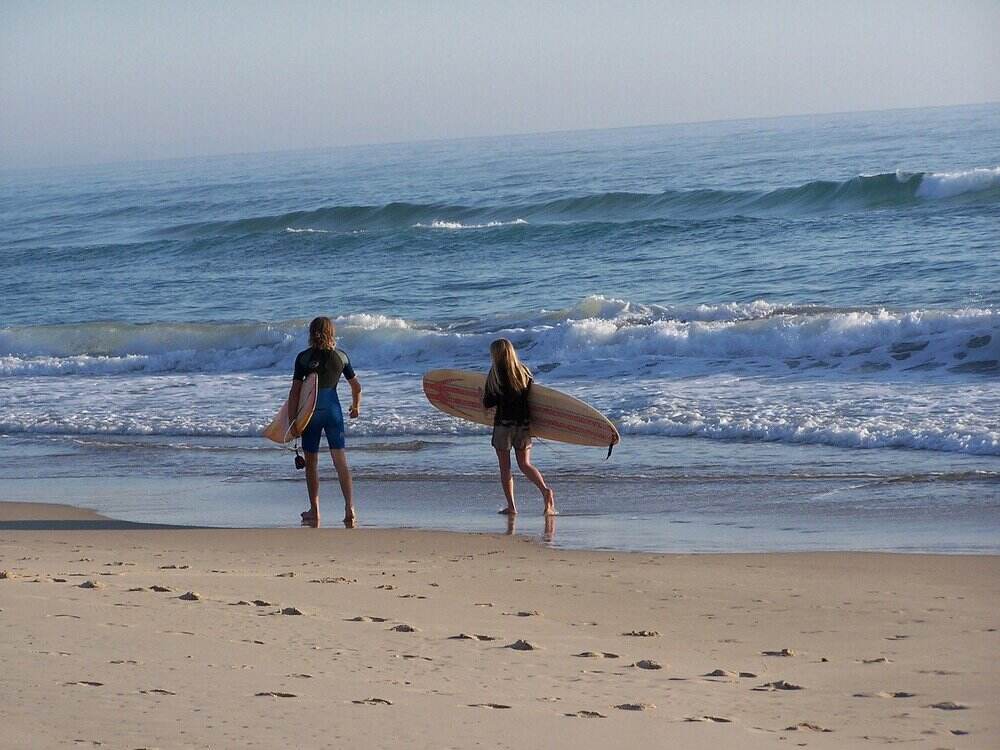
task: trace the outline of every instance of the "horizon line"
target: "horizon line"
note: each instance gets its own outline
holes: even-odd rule
[[[746,122],[786,119],[897,112],[931,109],[949,109],[1000,104],[1000,99],[952,104],[893,107],[882,109],[841,110],[772,115],[715,118],[702,120],[683,120],[601,127],[566,128],[549,130],[531,130],[460,136],[419,138],[402,140],[367,141],[334,145],[319,145],[249,151],[221,152],[175,156],[118,159],[105,161],[89,161],[33,166],[0,166],[0,173],[34,172],[39,171],[123,166],[133,164],[152,164],[200,159],[221,159],[242,156],[255,156],[315,152],[359,148],[443,143],[508,138],[526,138],[538,136],[639,129],[675,126]]]

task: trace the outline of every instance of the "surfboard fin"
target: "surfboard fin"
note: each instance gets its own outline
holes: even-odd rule
[[[611,443],[608,448],[608,452],[606,458],[606,460],[610,459],[615,443]]]

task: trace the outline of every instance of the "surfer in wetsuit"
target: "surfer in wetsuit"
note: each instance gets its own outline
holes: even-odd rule
[[[328,317],[317,317],[309,324],[309,347],[296,357],[292,384],[288,398],[289,414],[296,414],[302,384],[311,372],[318,375],[318,392],[315,410],[311,419],[301,435],[303,451],[305,455],[307,487],[311,507],[301,514],[303,522],[313,525],[319,525],[319,486],[318,459],[321,435],[325,431],[328,445],[338,476],[345,503],[344,525],[352,529],[357,524],[353,502],[353,483],[345,452],[345,429],[343,413],[335,388],[342,374],[351,388],[352,400],[349,414],[352,419],[357,418],[360,412],[362,388],[346,353],[335,347],[335,326]]]
[[[507,502],[507,507],[499,512],[513,517],[517,512],[514,497],[514,486],[511,467],[510,450],[514,448],[517,464],[522,472],[541,492],[544,502],[544,513],[547,517],[556,515],[553,490],[549,488],[540,472],[531,464],[530,455],[531,447],[529,393],[533,381],[530,370],[520,361],[511,342],[506,339],[499,339],[492,342],[490,349],[492,365],[485,384],[483,404],[486,409],[495,408],[492,442],[498,458],[501,482]]]

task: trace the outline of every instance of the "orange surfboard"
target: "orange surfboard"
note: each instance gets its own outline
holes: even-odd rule
[[[318,377],[314,372],[306,377],[300,392],[298,410],[294,423],[299,433],[307,427],[315,409],[318,392]],[[292,424],[288,412],[288,401],[286,400],[273,420],[263,431],[262,436],[277,443],[283,444],[292,440]]]
[[[610,449],[620,441],[620,436],[613,423],[597,410],[580,400],[561,392],[533,383],[529,397],[529,406],[531,417],[531,434],[540,438],[580,445],[608,447],[610,456]],[[488,426],[493,426],[493,410],[484,409],[482,403],[486,377],[483,373],[462,370],[440,369],[425,373],[423,380],[423,389],[430,403],[436,408],[450,415]]]

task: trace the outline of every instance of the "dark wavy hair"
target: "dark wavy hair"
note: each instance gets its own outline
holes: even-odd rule
[[[330,318],[326,317],[316,317],[311,322],[309,328],[309,341],[310,347],[318,349],[334,349],[336,328]]]

